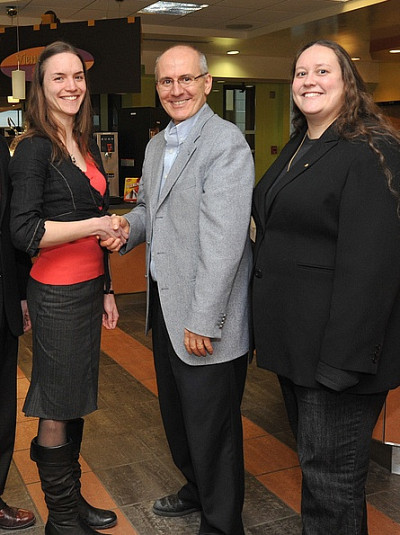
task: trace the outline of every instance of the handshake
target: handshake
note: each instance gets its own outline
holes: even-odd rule
[[[98,237],[101,246],[106,248],[111,252],[117,252],[127,241],[129,235],[130,227],[129,223],[124,217],[114,214],[111,216],[105,216],[99,219],[102,221],[102,231],[98,233]]]

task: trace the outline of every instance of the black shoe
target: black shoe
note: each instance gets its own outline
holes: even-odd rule
[[[81,418],[70,420],[67,424],[67,433],[68,437],[72,442],[72,469],[78,500],[78,508],[79,516],[84,523],[95,530],[111,528],[117,524],[117,517],[114,511],[97,508],[88,503],[85,498],[81,495],[81,485],[80,481],[81,475],[81,466],[79,460],[83,431],[85,421]]]
[[[72,466],[73,460],[73,446],[71,441],[63,445],[52,447],[46,447],[39,445],[35,437],[31,444],[31,458],[37,464],[42,487],[49,513],[45,529],[45,535],[102,535],[89,526],[79,517],[76,487]]]
[[[200,506],[184,501],[179,498],[177,494],[172,494],[156,500],[153,506],[153,512],[159,516],[174,517],[183,516],[201,510]]]
[[[98,530],[110,528],[117,524],[117,517],[114,511],[97,508],[89,504],[85,499],[79,492],[78,495],[78,509],[80,518],[88,525],[95,530],[100,529]]]

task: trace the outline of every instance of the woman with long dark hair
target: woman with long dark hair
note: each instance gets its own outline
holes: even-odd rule
[[[13,186],[11,230],[15,246],[33,256],[38,256],[33,266],[28,286],[28,303],[33,329],[33,365],[31,383],[23,409],[26,415],[39,417],[38,435],[31,443],[31,458],[36,461],[49,513],[45,531],[47,535],[89,535],[116,523],[115,512],[91,507],[81,495],[79,455],[83,429],[83,416],[97,409],[97,398],[101,324],[110,329],[116,326],[118,314],[108,275],[107,255],[99,245],[99,240],[112,236],[124,240],[120,232],[112,227],[111,217],[107,215],[108,193],[107,182],[97,146],[91,136],[92,119],[85,64],[77,49],[66,43],[56,42],[47,46],[39,57],[30,91],[26,115],[27,127],[16,147],[10,166],[10,174]]]
[[[400,385],[400,221],[398,213],[398,189],[400,173],[400,136],[382,115],[374,103],[347,52],[335,42],[320,40],[306,45],[295,57],[292,75],[292,89],[294,109],[294,134],[255,189],[253,211],[256,227],[255,262],[252,289],[255,344],[258,365],[278,374],[291,426],[296,438],[302,474],[302,518],[304,535],[364,535],[368,534],[365,492],[372,432],[389,390]]]

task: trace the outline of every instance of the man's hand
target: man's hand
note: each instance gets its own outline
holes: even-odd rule
[[[213,353],[213,349],[210,338],[200,335],[194,333],[186,329],[185,328],[184,335],[184,342],[186,350],[189,354],[193,354],[200,357],[206,357],[207,354],[212,355]]]
[[[113,230],[117,232],[121,232],[122,237],[109,237],[105,239],[100,239],[100,246],[107,248],[110,252],[115,252],[119,251],[121,247],[125,244],[130,232],[130,226],[128,221],[124,217],[113,214],[111,217],[111,226]]]

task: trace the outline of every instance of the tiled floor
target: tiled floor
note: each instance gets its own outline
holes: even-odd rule
[[[118,296],[121,319],[117,330],[103,332],[99,400],[99,410],[86,418],[85,433],[82,451],[83,478],[82,482],[84,495],[96,505],[116,509],[119,519],[118,526],[105,532],[114,535],[197,535],[199,522],[198,513],[175,519],[164,519],[153,514],[150,509],[154,499],[177,490],[183,482],[171,460],[163,431],[158,408],[150,339],[144,336],[144,294]],[[301,525],[299,514],[301,476],[277,381],[273,375],[256,367],[254,363],[249,368],[247,384],[242,408],[245,440],[246,474],[246,498],[243,516],[247,535],[301,535]],[[19,411],[17,430],[16,449],[5,496],[8,503],[35,509],[38,519],[36,526],[25,530],[26,535],[43,535],[46,511],[35,465],[29,460],[29,444],[36,431],[36,420],[26,418]],[[370,535],[400,535],[400,476],[393,475],[372,461],[368,486]],[[29,333],[21,339],[19,366],[19,410],[28,387],[31,367],[31,337]]]

